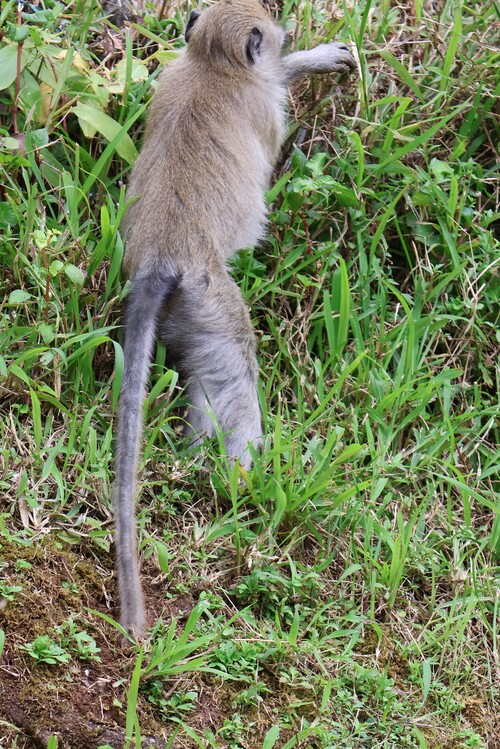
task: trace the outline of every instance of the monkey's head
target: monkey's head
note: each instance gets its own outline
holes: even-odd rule
[[[280,56],[285,37],[283,29],[275,23],[257,0],[219,0],[219,2],[202,12],[192,11],[185,32],[185,38],[188,43],[189,54],[208,61],[211,65],[220,66],[228,65],[247,67],[257,67],[263,63],[267,64]]]

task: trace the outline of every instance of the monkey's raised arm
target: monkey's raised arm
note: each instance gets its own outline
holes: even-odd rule
[[[347,45],[343,43],[332,42],[332,43],[320,45],[313,49],[295,52],[288,55],[283,58],[283,66],[285,74],[285,83],[288,85],[301,75],[315,73],[339,72],[344,73],[355,67],[355,62]]]

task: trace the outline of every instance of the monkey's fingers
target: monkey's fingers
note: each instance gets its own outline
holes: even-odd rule
[[[334,42],[327,46],[331,48],[333,58],[332,63],[332,71],[346,73],[355,68],[356,64],[355,60],[347,44]]]

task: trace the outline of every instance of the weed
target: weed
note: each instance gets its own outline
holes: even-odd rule
[[[90,660],[101,661],[99,654],[100,650],[97,646],[94,638],[84,631],[80,631],[71,617],[62,625],[55,628],[60,637],[61,646],[70,652],[74,652],[80,660]]]
[[[147,700],[152,704],[163,720],[171,720],[174,718],[179,718],[194,710],[198,697],[198,692],[194,691],[188,691],[183,693],[175,692],[168,698],[164,696],[165,692],[165,686],[163,681],[157,680],[151,682],[144,688],[144,692],[147,696]]]
[[[0,597],[8,601],[13,601],[16,593],[22,591],[22,586],[16,585],[8,585],[4,583],[0,583]]]
[[[41,635],[31,642],[19,646],[19,649],[24,650],[39,664],[65,664],[70,660],[71,654],[51,640],[48,635]]]

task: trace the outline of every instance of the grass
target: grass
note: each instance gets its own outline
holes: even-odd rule
[[[105,19],[98,2],[63,4],[45,1],[42,12],[18,12],[17,3],[7,2],[0,9],[0,262],[4,293],[0,309],[0,644],[0,724],[4,747],[151,746],[239,749],[497,748],[499,725],[500,516],[498,503],[499,267],[498,126],[500,9],[497,3],[442,0],[433,11],[427,3],[282,1],[280,15],[296,49],[337,38],[353,41],[359,73],[345,81],[329,76],[299,82],[292,93],[290,134],[271,190],[268,242],[235,258],[233,271],[252,310],[259,338],[260,392],[266,434],[264,450],[250,474],[227,471],[216,439],[202,465],[186,453],[178,435],[179,411],[186,401],[176,373],[166,368],[164,348],[157,348],[147,404],[139,524],[148,609],[156,616],[150,639],[140,648],[123,648],[116,617],[111,504],[113,423],[123,365],[120,324],[126,288],[120,276],[125,181],[140,142],[145,113],[160,68],[175,52],[187,14],[183,2],[150,8],[125,34]]]

